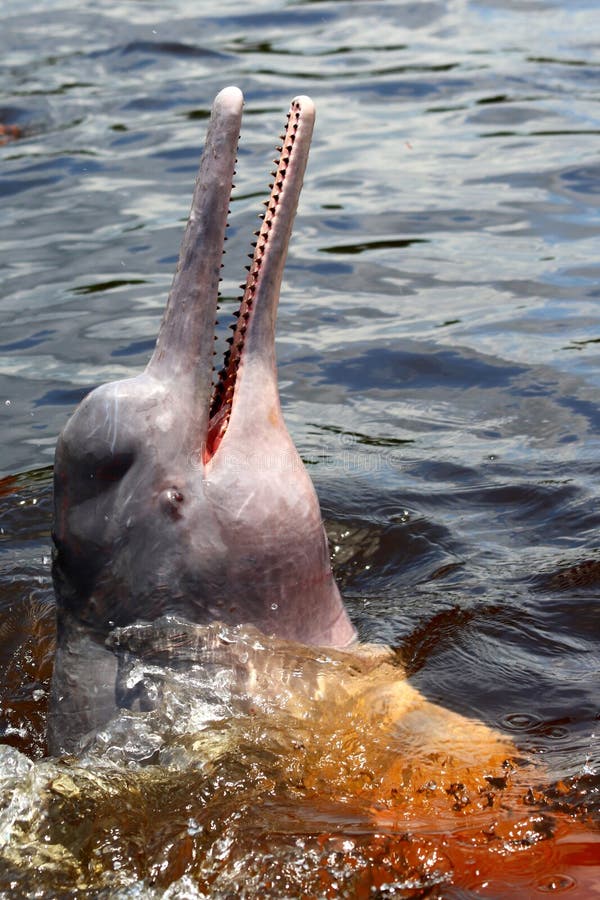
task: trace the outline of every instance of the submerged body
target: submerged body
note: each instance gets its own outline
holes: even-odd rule
[[[32,897],[43,884],[48,895],[123,896],[207,898],[353,897],[361,900],[376,896],[435,897],[538,897],[540,892],[562,889],[574,897],[593,898],[599,836],[575,818],[556,812],[562,793],[535,786],[543,772],[511,762],[515,747],[485,726],[427,701],[407,680],[392,651],[358,645],[346,650],[312,648],[267,637],[251,626],[197,625],[167,615],[149,623],[114,629],[108,644],[120,656],[116,690],[122,707],[79,758],[49,759],[33,764],[0,746],[0,801],[15,821],[0,848],[0,886]],[[29,815],[21,797],[31,797]]]

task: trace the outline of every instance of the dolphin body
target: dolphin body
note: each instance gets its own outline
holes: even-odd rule
[[[308,156],[314,121],[314,106],[307,96],[292,101],[276,172],[223,369],[213,387],[213,338],[222,257],[244,100],[238,88],[228,87],[216,96],[179,259],[154,353],[142,375],[98,387],[85,398],[61,432],[56,449],[54,480],[53,574],[57,603],[57,644],[48,723],[48,743],[51,753],[77,752],[115,715],[122,702],[116,689],[118,660],[108,636],[116,629],[173,615],[200,626],[216,622],[252,625],[266,634],[305,644],[344,648],[356,639],[331,571],[327,541],[314,488],[285,425],[280,407],[275,360],[275,321],[285,259]]]

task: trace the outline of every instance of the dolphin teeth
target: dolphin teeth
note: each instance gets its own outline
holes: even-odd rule
[[[274,159],[275,169],[271,172],[272,180],[269,184],[270,196],[262,202],[266,209],[258,217],[262,224],[253,234],[254,240],[249,243],[255,252],[247,254],[252,262],[244,267],[249,276],[239,285],[243,293],[239,300],[239,308],[233,312],[234,321],[228,326],[232,333],[226,340],[227,348],[223,357],[223,367],[219,370],[213,389],[210,414],[208,458],[215,452],[228,427],[235,395],[236,375],[241,362],[255,299],[260,282],[262,265],[268,254],[268,250],[279,204],[285,191],[286,177],[294,150],[294,144],[301,117],[301,106],[294,102],[287,114],[287,125],[280,137],[280,144],[275,148],[279,158]]]

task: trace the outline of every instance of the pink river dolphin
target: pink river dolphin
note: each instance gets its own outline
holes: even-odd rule
[[[83,400],[62,431],[56,449],[53,571],[58,611],[58,634],[49,723],[49,746],[54,752],[76,749],[115,713],[116,657],[105,641],[112,628],[173,614],[200,625],[216,622],[254,625],[264,633],[310,645],[346,647],[356,638],[332,574],[327,543],[316,493],[283,420],[278,391],[275,352],[275,325],[284,265],[313,133],[314,105],[307,96],[292,101],[277,167],[223,367],[213,385],[214,330],[223,251],[243,108],[242,92],[229,86],[216,97],[176,271],[153,355],[141,375],[98,387]]]

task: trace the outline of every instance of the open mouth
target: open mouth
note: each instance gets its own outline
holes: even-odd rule
[[[280,135],[281,143],[276,149],[279,154],[273,174],[270,197],[264,203],[266,210],[260,216],[262,223],[255,235],[254,250],[238,308],[233,314],[232,336],[228,338],[229,348],[224,355],[223,365],[218,373],[213,387],[203,457],[205,464],[213,457],[226,433],[236,399],[236,387],[248,353],[265,351],[265,342],[274,342],[274,324],[284,263],[307,160],[314,120],[314,106],[308,97],[297,97],[291,104],[284,133]]]

